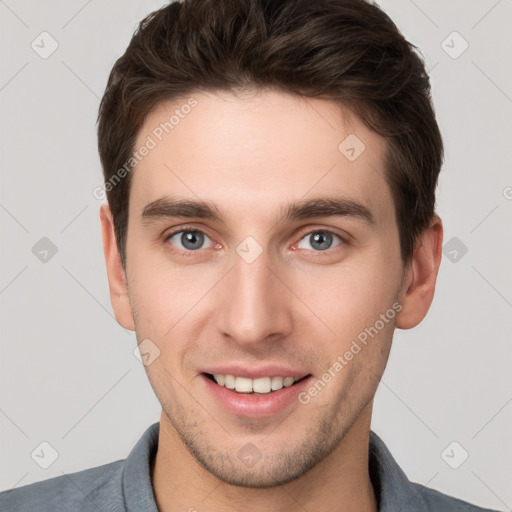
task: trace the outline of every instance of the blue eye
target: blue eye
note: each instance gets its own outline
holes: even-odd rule
[[[182,230],[173,233],[167,237],[169,241],[180,249],[186,251],[196,251],[199,249],[201,249],[206,239],[211,240],[206,234],[198,230]]]
[[[321,230],[309,233],[303,237],[299,243],[299,248],[306,249],[312,249],[316,251],[324,251],[330,249],[332,245],[334,238],[337,238],[342,244],[343,242],[341,237],[329,231],[319,231]],[[310,247],[301,247],[300,245],[303,240],[309,240],[311,241],[309,243]]]
[[[177,249],[185,255],[199,252],[202,248],[203,250],[216,244],[210,237],[200,230],[183,228],[174,232],[166,237],[166,241],[168,241]],[[312,250],[316,252],[321,252],[326,251],[334,247],[345,243],[342,237],[328,230],[317,230],[308,233],[301,238],[298,244],[298,248],[303,249]],[[336,239],[339,241],[335,244]]]

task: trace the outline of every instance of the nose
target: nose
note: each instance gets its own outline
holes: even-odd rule
[[[220,333],[245,346],[255,348],[268,342],[273,342],[290,334],[292,329],[291,295],[283,281],[283,276],[279,276],[279,270],[271,266],[267,255],[264,251],[252,264],[247,262],[242,258],[235,255],[233,267],[223,281],[217,312],[217,327]]]

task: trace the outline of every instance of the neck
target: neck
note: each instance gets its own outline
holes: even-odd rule
[[[158,448],[152,469],[152,482],[158,510],[162,512],[229,512],[243,509],[248,512],[271,510],[278,512],[317,510],[378,512],[378,505],[369,475],[368,455],[371,409],[371,402],[331,453],[301,477],[286,484],[270,488],[250,488],[233,486],[220,480],[204,469],[187,449],[163,412],[161,416]]]

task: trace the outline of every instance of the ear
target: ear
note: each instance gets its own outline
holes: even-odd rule
[[[100,209],[100,219],[102,232],[103,246],[109,285],[110,297],[116,319],[120,325],[126,329],[134,331],[135,327],[131,305],[129,299],[126,277],[121,261],[120,255],[117,247],[114,228],[113,218],[108,204],[103,204]]]
[[[433,299],[436,281],[441,261],[442,253],[443,228],[441,219],[435,214],[426,230],[420,235],[412,258],[405,270],[404,282],[401,291],[399,301],[402,307],[396,318],[396,327],[403,329],[408,329],[416,326],[423,320],[429,309]]]

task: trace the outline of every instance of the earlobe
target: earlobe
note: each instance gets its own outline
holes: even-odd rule
[[[100,219],[102,234],[103,246],[109,285],[110,297],[116,320],[126,329],[134,331],[135,327],[128,291],[125,272],[122,265],[120,256],[116,242],[113,219],[110,209],[108,204],[103,204],[100,208]]]
[[[412,259],[406,268],[404,281],[399,300],[402,308],[396,319],[396,327],[403,329],[408,329],[416,326],[423,320],[429,309],[433,299],[436,281],[441,261],[442,253],[443,225],[440,218],[435,214],[429,226],[419,237]]]

